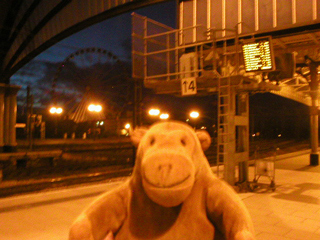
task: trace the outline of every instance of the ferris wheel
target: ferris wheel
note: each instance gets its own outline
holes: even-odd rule
[[[130,75],[130,71],[126,65],[116,55],[109,51],[101,48],[91,47],[93,48],[87,48],[81,49],[69,55],[59,66],[54,77],[52,84],[52,101],[56,104],[59,102],[63,104],[74,99],[81,99],[89,95],[87,94],[88,88],[101,101],[107,101],[112,102],[111,98],[116,95],[121,93],[121,91],[115,91],[116,86],[123,85],[125,81],[127,81]]]
[[[122,63],[118,57],[111,52],[107,50],[100,48],[93,47],[91,48],[87,48],[81,49],[69,55],[59,66],[54,77],[52,84],[52,90],[54,93],[62,90],[66,91],[71,89],[83,92],[88,86],[91,88],[99,88],[107,81],[112,81],[112,79],[119,77],[119,74],[123,73],[122,67]]]

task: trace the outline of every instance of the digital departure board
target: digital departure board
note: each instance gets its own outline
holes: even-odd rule
[[[245,42],[242,46],[245,68],[246,72],[259,71],[267,71],[274,70],[275,66],[274,65],[274,60],[272,48],[271,39],[270,37],[263,37],[265,38],[261,38],[255,39],[249,42]]]

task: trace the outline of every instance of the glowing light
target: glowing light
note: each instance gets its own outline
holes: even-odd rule
[[[64,110],[60,107],[51,107],[49,110],[50,113],[53,114],[61,114],[63,111]]]
[[[49,111],[51,114],[57,113],[56,112],[56,108],[55,107],[51,107]]]
[[[125,126],[126,129],[129,129],[131,126],[128,122]]]
[[[198,114],[200,113],[196,111],[192,111],[190,114],[190,117],[193,118],[198,118],[200,114]]]
[[[88,110],[92,112],[93,111],[95,110],[95,105],[92,104],[88,106]]]
[[[163,120],[168,119],[169,118],[169,114],[165,113],[162,113],[159,118]]]
[[[56,110],[57,115],[58,114],[61,114],[63,111],[64,110],[60,107],[59,106]]]
[[[253,42],[243,44],[242,48],[245,66],[245,70],[248,72],[252,71],[271,70],[274,68],[274,62],[272,54],[272,47],[271,42],[269,37],[265,37],[267,38],[254,39],[256,40]]]
[[[149,115],[154,116],[158,116],[160,114],[160,110],[158,109],[150,109],[149,111]]]
[[[100,105],[96,105],[95,110],[96,112],[100,112],[102,110],[102,106]]]
[[[88,106],[88,110],[91,112],[100,112],[102,110],[102,106],[100,105],[91,104]]]
[[[121,135],[126,135],[127,134],[127,130],[125,129],[121,129]]]

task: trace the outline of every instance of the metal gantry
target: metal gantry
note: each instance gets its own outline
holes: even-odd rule
[[[211,40],[199,43],[182,45],[178,43],[177,39],[183,39],[183,35],[181,31],[177,30],[164,31],[153,35],[147,35],[148,32],[155,32],[149,29],[139,32],[133,32],[133,67],[134,76],[144,82],[144,86],[154,89],[158,93],[162,93],[181,95],[181,80],[188,78],[195,78],[197,82],[197,94],[203,95],[218,94],[218,135],[217,146],[218,150],[217,173],[219,177],[224,177],[229,183],[234,184],[236,180],[235,172],[238,170],[237,177],[239,181],[247,181],[247,172],[246,167],[249,154],[249,122],[248,91],[256,90],[261,86],[265,89],[277,89],[278,87],[271,83],[266,83],[260,84],[255,76],[251,77],[238,74],[239,70],[239,46],[227,43],[228,39],[224,39],[222,44]],[[157,23],[141,16],[133,14],[134,22],[142,27],[149,26],[148,22],[151,21],[153,26]],[[216,34],[216,31],[211,31],[207,34]],[[134,25],[133,29],[140,29]],[[171,37],[177,37],[176,41]],[[167,42],[171,39],[171,45]]]
[[[308,33],[270,36],[277,67],[268,72],[263,71],[245,72],[241,48],[244,40],[255,39],[255,35],[247,36],[238,35],[238,25],[233,29],[209,29],[205,31],[206,38],[197,41],[193,41],[184,35],[188,32],[198,32],[191,29],[201,29],[201,26],[196,25],[192,27],[182,28],[175,30],[165,30],[164,26],[159,23],[162,32],[158,32],[154,29],[148,29],[143,32],[133,31],[133,72],[139,74],[134,77],[142,80],[145,87],[153,89],[156,93],[165,94],[181,95],[181,80],[191,77],[195,79],[197,87],[196,95],[203,95],[218,94],[218,106],[217,173],[221,177],[223,171],[223,177],[231,184],[247,182],[249,151],[249,93],[264,92],[269,92],[312,106],[314,114],[310,117],[314,127],[317,117],[316,110],[317,108],[318,90],[312,90],[312,81],[317,83],[319,79],[318,74],[310,74],[310,64],[306,60],[306,53],[310,54],[310,59],[317,59],[313,61],[316,65],[320,56],[320,31],[312,31]],[[139,22],[134,29],[139,29],[138,25],[143,26],[156,27],[158,22],[152,21],[152,26],[148,23],[149,19],[133,14],[133,22]],[[313,139],[317,138],[317,129],[312,129]],[[236,33],[232,36],[226,35],[227,31]],[[319,52],[318,57],[313,53],[317,48]],[[216,34],[221,30],[226,34]],[[317,157],[316,150],[311,153]],[[313,145],[317,145],[317,141],[313,141]]]

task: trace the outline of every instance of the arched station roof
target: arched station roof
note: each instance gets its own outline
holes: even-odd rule
[[[89,26],[125,12],[138,8],[159,2],[163,2],[165,0],[49,0],[0,0],[0,53],[0,82],[5,83],[9,83],[10,76],[30,60],[45,50],[59,41]]]

